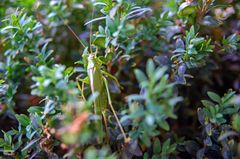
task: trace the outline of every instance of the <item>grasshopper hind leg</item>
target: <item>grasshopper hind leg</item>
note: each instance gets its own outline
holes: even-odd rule
[[[110,141],[108,129],[107,127],[108,125],[106,117],[106,111],[102,111],[102,117],[105,129],[106,133],[106,138],[105,143],[111,144],[110,143]]]

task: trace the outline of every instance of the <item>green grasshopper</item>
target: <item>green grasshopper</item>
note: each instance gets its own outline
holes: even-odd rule
[[[112,112],[123,135],[124,141],[127,142],[127,138],[123,128],[120,122],[112,104],[110,93],[108,87],[108,82],[106,78],[107,77],[109,77],[113,79],[117,84],[120,88],[121,88],[117,78],[110,74],[102,70],[101,64],[99,64],[97,57],[98,50],[97,48],[95,53],[92,52],[91,39],[91,35],[90,38],[90,53],[86,54],[88,55],[87,62],[87,78],[89,79],[89,83],[87,80],[77,79],[82,82],[82,87],[81,87],[78,82],[78,88],[80,89],[83,99],[85,99],[84,94],[84,83],[86,83],[90,85],[91,90],[92,94],[98,92],[98,96],[94,101],[94,113],[99,116],[102,116],[103,121],[105,126],[106,132],[107,138],[108,136],[107,123],[106,112],[108,109],[108,105],[109,105]],[[86,48],[85,46],[72,29],[66,24],[65,24],[77,39],[82,45],[85,49]]]
[[[88,59],[88,65],[87,69],[89,80],[90,85],[92,93],[98,92],[99,94],[99,96],[95,99],[94,104],[94,110],[95,114],[99,115],[101,114],[102,115],[106,130],[107,136],[108,136],[107,128],[106,111],[108,108],[108,104],[110,107],[111,111],[112,111],[117,122],[123,135],[125,142],[127,139],[127,138],[119,120],[112,104],[110,93],[108,87],[108,82],[105,76],[104,75],[108,76],[112,78],[116,81],[115,77],[114,77],[101,69],[101,67],[98,63],[96,57],[95,58],[96,53],[94,54],[89,54]]]

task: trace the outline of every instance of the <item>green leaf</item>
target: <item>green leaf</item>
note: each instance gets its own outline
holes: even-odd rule
[[[212,117],[213,116],[217,113],[217,112],[215,108],[216,107],[208,107]]]
[[[222,118],[223,116],[223,114],[219,113],[217,113],[216,116],[216,118]]]
[[[213,92],[207,92],[208,96],[214,101],[218,103],[221,103],[221,97],[217,94]]]
[[[32,146],[41,139],[39,138],[32,140],[20,151],[24,151],[28,149]]]
[[[168,150],[170,146],[170,139],[168,139],[163,143],[162,148],[162,154],[167,154]]]
[[[89,159],[95,159],[97,157],[97,153],[95,149],[91,147],[87,149],[85,153],[84,158]]]
[[[226,119],[222,118],[217,118],[215,119],[218,124],[222,124],[226,122]]]
[[[87,25],[94,22],[106,19],[106,16],[102,16],[104,17],[99,17],[91,20],[84,24],[85,25]]]
[[[179,15],[184,16],[192,14],[197,11],[197,10],[196,6],[192,5],[194,4],[189,2],[185,2],[181,4],[179,8],[178,13]]]
[[[35,113],[40,114],[38,115],[43,114],[44,109],[42,107],[36,106],[31,106],[27,111],[30,113],[34,114]]]
[[[3,84],[5,81],[1,79],[0,82],[0,84]]]
[[[68,67],[64,72],[65,75],[69,75],[70,76],[74,69],[73,67]]]
[[[151,139],[149,137],[147,133],[143,133],[140,139],[141,139],[141,142],[145,144],[147,147],[151,146],[152,142],[151,144]]]
[[[160,67],[162,68],[157,68],[155,71],[155,72],[152,78],[154,78],[156,80],[160,79],[164,74],[166,72],[167,68],[168,67]]]
[[[146,71],[149,78],[152,78],[153,73],[154,75],[155,66],[153,62],[153,60],[149,59],[147,62]]]
[[[202,104],[206,107],[214,107],[216,105],[210,101],[206,100],[201,100]]]
[[[147,152],[145,152],[143,156],[143,159],[149,159],[149,156]]]
[[[157,159],[161,158],[161,155],[153,155],[151,159]]]
[[[30,123],[30,121],[29,117],[23,114],[19,115],[17,113],[16,117],[20,124],[25,127],[29,125]]]
[[[158,123],[160,127],[167,131],[171,130],[170,129],[170,127],[167,121],[163,120],[162,120]]]
[[[154,140],[153,149],[154,154],[159,154],[161,151],[161,144],[159,139],[157,138]]]
[[[227,108],[223,110],[222,113],[223,114],[232,114],[238,111],[234,108]]]
[[[103,36],[100,36],[96,37],[96,38],[93,42],[93,44],[100,47],[105,48],[105,38],[107,37]]]
[[[176,148],[177,145],[175,144],[170,145],[170,148],[169,148],[167,153],[170,154],[174,152],[175,152]]]
[[[0,138],[0,147],[2,147],[6,144],[4,139]]]
[[[234,96],[236,92],[232,91],[230,92],[225,95],[224,96],[222,99],[222,103],[225,104],[234,97]]]
[[[232,125],[235,130],[240,131],[240,115],[238,114],[237,114],[233,116]]]
[[[145,75],[141,70],[137,69],[135,70],[134,71],[134,72],[139,83],[146,81],[147,81],[147,77]]]
[[[1,28],[1,32],[5,32],[6,30],[13,29],[18,29],[19,30],[21,28],[14,26],[8,26],[4,27],[2,30]]]
[[[4,139],[6,143],[11,144],[12,144],[12,137],[9,133],[8,135],[8,131],[7,134],[5,131],[4,134]]]

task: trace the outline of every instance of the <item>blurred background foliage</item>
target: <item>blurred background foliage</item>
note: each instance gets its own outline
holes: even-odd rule
[[[113,0],[0,0],[1,33],[0,42],[0,103],[0,149],[0,156],[12,158],[60,158],[64,157],[69,158],[159,158],[163,159],[172,158],[194,158],[225,159],[238,158],[240,154],[240,98],[239,94],[240,86],[240,1],[234,0]],[[90,54],[95,54],[94,64],[98,64],[104,77],[98,81],[106,79],[111,96],[111,101],[115,108],[118,117],[127,137],[122,133],[119,124],[110,108],[103,112],[107,115],[107,131],[103,130],[101,114],[95,115],[92,107],[102,94],[92,92],[88,66]],[[110,106],[110,96],[106,100]],[[78,38],[82,40],[83,46],[79,43]]]

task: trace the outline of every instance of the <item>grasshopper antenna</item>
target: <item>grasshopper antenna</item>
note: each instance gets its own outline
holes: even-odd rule
[[[92,53],[92,34],[93,26],[91,22],[90,29],[90,34],[89,38],[90,50],[91,55]],[[92,15],[92,20],[94,16],[94,11],[95,13],[94,8],[93,6]]]
[[[64,22],[64,24],[70,31],[79,42],[85,49],[86,47],[82,41],[73,30],[67,23],[65,19],[64,21],[64,19],[60,17]]]

